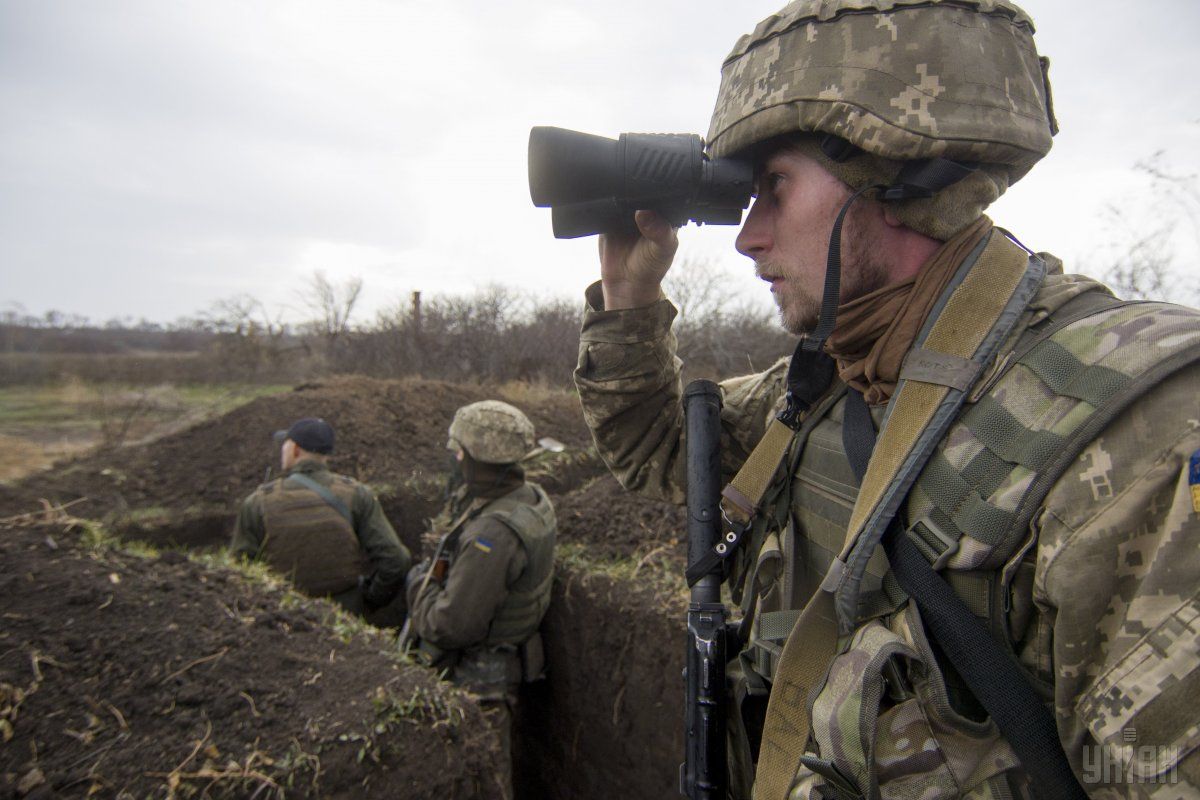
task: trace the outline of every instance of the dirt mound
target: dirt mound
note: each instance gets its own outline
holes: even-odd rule
[[[228,534],[238,501],[264,480],[268,466],[277,471],[278,451],[269,434],[304,416],[320,416],[333,423],[339,440],[330,468],[375,486],[396,528],[410,545],[416,544],[421,519],[433,512],[448,461],[444,434],[458,406],[495,396],[518,405],[532,419],[540,436],[553,436],[578,452],[591,441],[573,393],[521,387],[487,387],[422,380],[380,381],[357,376],[301,386],[290,392],[257,399],[225,415],[147,444],[88,455],[0,490],[0,517],[37,509],[39,498],[70,505],[71,514],[94,519],[116,515],[136,518],[141,512],[178,518],[182,515],[219,514],[223,521],[212,524],[214,541],[188,541],[187,545],[215,544]],[[575,464],[578,480],[602,470],[596,461],[563,456]]]
[[[61,526],[0,530],[0,615],[0,797],[254,797],[496,797],[497,739],[475,703],[422,668],[401,664],[381,651],[391,640],[360,634],[334,635],[327,623],[334,606],[254,584],[229,569],[210,569],[173,552],[151,559],[81,544]]]
[[[580,542],[588,547],[589,558],[643,558],[649,553],[682,564],[686,558],[686,512],[683,507],[651,499],[627,491],[610,475],[606,474],[556,500],[556,511],[563,542]]]

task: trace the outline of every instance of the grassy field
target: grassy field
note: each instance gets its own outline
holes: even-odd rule
[[[9,481],[49,466],[55,461],[100,446],[116,446],[158,437],[227,411],[254,398],[286,390],[285,386],[218,385],[184,385],[162,384],[147,386],[90,383],[73,380],[53,385],[0,387],[0,481]]]

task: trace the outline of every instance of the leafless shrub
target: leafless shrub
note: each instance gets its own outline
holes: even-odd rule
[[[361,293],[361,281],[353,280],[338,288],[319,275],[314,279],[309,310],[320,316],[295,326],[284,323],[282,311],[272,311],[254,297],[238,296],[225,299],[186,324],[193,350],[164,352],[155,348],[155,342],[166,343],[172,330],[147,331],[137,352],[122,351],[86,356],[58,351],[51,357],[32,349],[0,354],[0,384],[53,382],[75,376],[89,381],[143,385],[159,383],[300,382],[335,373],[354,373],[389,378],[413,375],[456,381],[528,381],[546,385],[569,386],[577,358],[583,304],[575,299],[535,298],[501,285],[486,286],[472,293],[422,298],[419,292],[384,309],[369,324],[353,325],[350,318]],[[683,311],[675,327],[689,376],[724,377],[764,368],[792,348],[791,338],[781,330],[768,310],[728,298],[722,273],[706,261],[694,265],[682,264],[671,293]],[[115,407],[109,414],[110,440],[124,440],[133,421]],[[83,343],[98,336],[116,337],[121,330],[76,329]],[[14,327],[9,338],[15,341],[31,329]]]
[[[1200,253],[1200,178],[1194,173],[1181,173],[1169,164],[1165,151],[1160,151],[1136,163],[1135,170],[1147,178],[1153,199],[1146,209],[1129,209],[1110,204],[1103,213],[1110,233],[1102,257],[1100,274],[1122,296],[1135,299],[1153,299],[1180,302],[1200,303],[1200,278],[1193,264],[1190,269],[1177,263],[1177,251],[1187,238],[1193,257]]]
[[[704,377],[719,379],[764,369],[794,348],[794,338],[780,327],[771,311],[744,298],[730,297],[728,275],[708,260],[685,260],[673,267],[664,284],[664,291],[680,311],[675,328],[687,378]]]
[[[152,411],[153,405],[148,388],[134,392],[123,392],[117,393],[101,391],[97,407],[101,438],[101,448],[114,449],[125,443],[135,424],[143,420]]]
[[[684,258],[669,271],[663,283],[663,290],[677,308],[680,320],[687,321],[709,318],[722,313],[727,294],[725,273],[710,260],[699,258]]]
[[[1115,206],[1109,205],[1104,212],[1114,241],[1107,249],[1109,260],[1103,268],[1103,275],[1119,296],[1131,299],[1166,299],[1174,282],[1173,268],[1174,252],[1170,244],[1174,225],[1169,221],[1146,231],[1142,225],[1131,222],[1123,212]]]

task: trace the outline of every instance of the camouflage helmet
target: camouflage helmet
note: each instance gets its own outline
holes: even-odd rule
[[[929,198],[900,200],[894,205],[901,221],[928,235],[943,239],[967,225],[1049,151],[1057,126],[1052,109],[1046,59],[1036,54],[1031,18],[1007,0],[796,0],[739,40],[723,65],[719,93],[707,137],[711,156],[728,156],[785,134],[812,133],[805,151],[855,190],[876,183],[891,184],[905,162],[939,157],[980,166],[972,175]],[[862,150],[859,155],[840,162],[819,146],[824,135],[839,137]]]
[[[462,448],[476,461],[487,463],[504,464],[517,462],[532,450],[535,444],[534,427],[525,414],[512,405],[497,400],[486,400],[467,405],[458,409],[449,428],[448,449]]]

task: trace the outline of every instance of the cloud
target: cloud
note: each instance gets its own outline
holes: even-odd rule
[[[363,307],[381,306],[412,290],[454,291],[497,280],[532,292],[577,295],[596,275],[595,241],[553,241],[548,212],[531,208],[526,187],[525,141],[532,125],[553,124],[612,136],[626,130],[704,133],[717,87],[719,65],[737,37],[783,2],[719,0],[446,2],[431,0],[276,0],[272,2],[122,0],[101,5],[45,1],[0,4],[0,252],[1,304],[19,300],[36,313],[53,307],[101,318],[129,314],[163,320],[194,312],[220,297],[249,292],[268,302],[288,302],[287,282],[319,266],[332,276],[364,275]],[[1062,132],[1051,156],[996,206],[996,216],[1024,237],[1068,255],[1084,251],[1107,193],[1131,187],[1133,161],[1164,146],[1194,170],[1195,109],[1200,106],[1190,34],[1200,14],[1191,0],[1164,2],[1130,28],[1127,3],[1099,0],[1082,16],[1074,5],[1029,0],[1043,51],[1050,53]],[[732,250],[732,229],[685,230],[684,250],[746,275],[746,262]],[[767,294],[747,276],[744,291]]]

